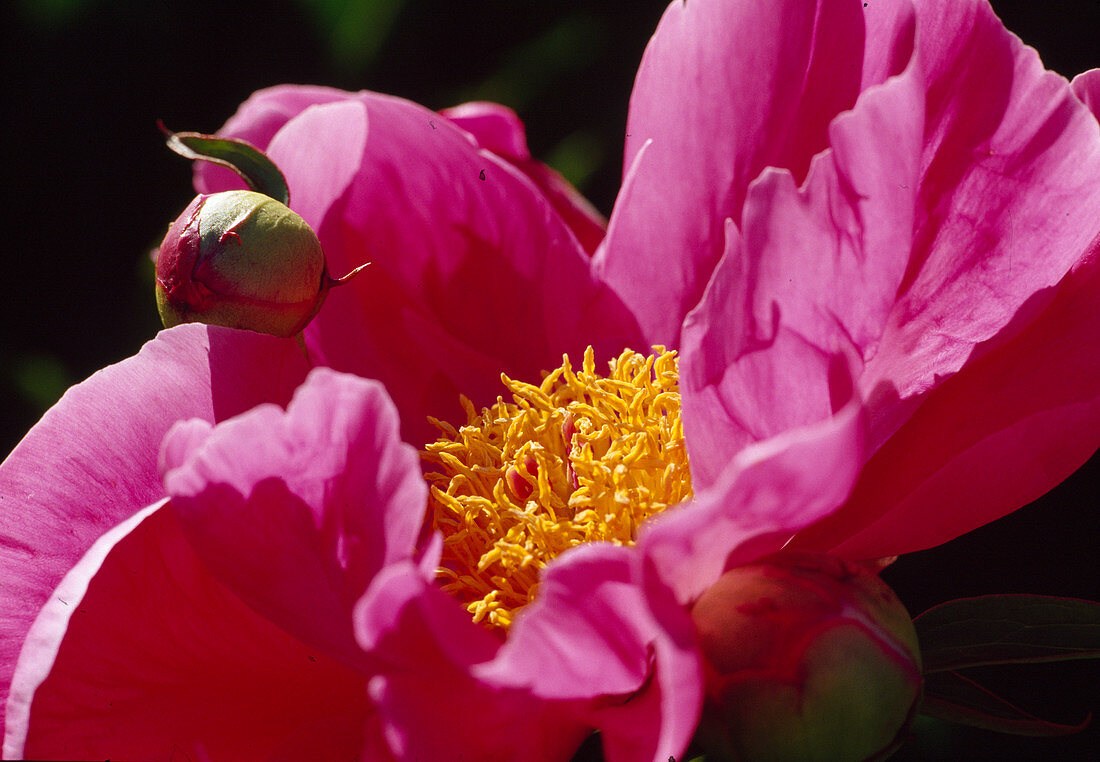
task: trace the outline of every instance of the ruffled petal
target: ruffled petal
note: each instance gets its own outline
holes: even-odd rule
[[[6,696],[15,661],[31,623],[63,577],[105,531],[164,496],[157,469],[157,452],[162,438],[175,421],[194,417],[212,422],[232,416],[263,401],[285,403],[306,372],[305,360],[292,341],[249,332],[186,324],[161,333],[135,356],[101,371],[69,391],[24,438],[0,468],[0,559],[5,581],[0,587],[0,706]]]
[[[488,102],[469,102],[439,112],[473,137],[479,147],[491,151],[520,170],[539,188],[572,231],[586,252],[592,255],[604,237],[607,221],[581,194],[558,173],[539,161],[533,159],[527,146],[525,128],[515,112],[505,106]]]
[[[854,103],[860,87],[864,29],[860,3],[846,0],[811,3],[784,0],[780,2],[671,3],[641,62],[630,106],[623,168],[632,168],[640,148],[653,141],[638,164],[629,200],[620,197],[613,211],[608,235],[596,257],[602,274],[639,317],[648,341],[677,347],[682,319],[698,300],[724,247],[724,220],[739,222],[748,185],[768,166],[788,168],[801,180],[813,155],[826,147],[826,130],[833,117]]]
[[[1079,75],[1072,80],[1071,87],[1075,95],[1086,105],[1096,118],[1100,121],[1100,69],[1093,69]]]
[[[432,580],[435,571],[409,562],[390,566],[377,576],[354,612],[359,644],[386,663],[370,684],[370,696],[378,707],[386,739],[397,760],[455,759],[552,761],[569,758],[588,730],[577,720],[571,702],[546,702],[533,697],[523,691],[493,686],[476,679],[471,672],[477,663],[491,660],[501,643],[471,620],[454,599],[442,592]]]
[[[994,520],[1040,497],[1076,470],[1095,452],[1100,441],[1100,354],[1095,349],[1100,330],[1100,260],[1095,253],[1061,284],[1046,310],[1015,338],[983,354],[941,385],[867,463],[850,501],[844,508],[796,538],[795,546],[825,550],[854,559],[886,557],[935,546]],[[1100,250],[1099,237],[1093,251]],[[1035,298],[1046,302],[1047,294]]]
[[[580,353],[591,343],[604,358],[638,343],[635,323],[615,296],[591,275],[589,258],[541,192],[515,168],[488,151],[476,149],[466,134],[444,119],[408,101],[369,93],[359,96],[366,105],[371,127],[366,150],[359,159],[359,175],[318,231],[333,272],[345,272],[369,259],[371,267],[347,286],[333,290],[321,312],[306,330],[307,343],[316,357],[332,367],[383,381],[401,412],[405,436],[416,443],[435,437],[426,415],[464,421],[458,399],[461,392],[480,404],[489,404],[500,392],[500,372],[519,378],[539,378],[539,372],[557,365],[563,352]],[[308,145],[340,149],[322,130],[314,132]],[[288,163],[284,168],[291,177],[297,171]]]
[[[867,455],[866,445],[867,423],[863,408],[857,396],[851,396],[834,416],[813,425],[792,430],[741,450],[711,487],[696,493],[693,501],[664,512],[643,529],[638,545],[660,579],[672,588],[681,604],[691,603],[726,570],[780,549],[796,532],[838,509],[848,497]]]
[[[887,556],[940,544],[1018,508],[1048,491],[1084,462],[1100,444],[1096,420],[1098,376],[1096,351],[1097,252],[1100,248],[1100,130],[1079,99],[1092,88],[1087,74],[1071,90],[1059,76],[1044,71],[1035,53],[1003,29],[984,3],[922,4],[918,40],[927,91],[927,127],[913,251],[885,332],[860,384],[872,410],[872,450],[882,447],[868,465],[848,506],[801,535],[795,543],[858,558]]]
[[[324,727],[343,756],[354,757],[363,746],[368,713],[364,678],[271,624],[209,576],[183,535],[170,508],[154,506],[108,532],[69,573],[39,614],[16,669],[5,749],[6,758],[170,760],[182,755],[192,759],[260,760],[280,750],[284,740],[298,742]]]
[[[990,351],[1042,311],[1052,289],[1087,252],[1100,229],[1100,142],[1095,121],[1060,76],[1044,70],[1037,54],[1004,29],[985,1],[936,0],[918,4],[917,45],[926,94],[924,142],[915,217],[912,252],[881,341],[860,386],[875,410],[873,428],[876,447],[911,414],[919,397],[964,366],[979,351]]]
[[[313,370],[285,411],[273,405],[262,406],[212,429],[203,422],[178,425],[167,436],[163,451],[164,486],[187,536],[214,576],[266,617],[303,640],[358,666],[366,659],[354,641],[350,611],[376,573],[389,564],[411,557],[423,523],[427,496],[416,450],[400,441],[397,415],[381,384],[323,369]]]
[[[550,565],[541,578],[538,597],[519,615],[496,659],[476,667],[473,674],[488,684],[522,690],[542,700],[570,701],[584,707],[578,712],[584,720],[601,731],[605,757],[614,762],[662,762],[671,756],[680,757],[693,735],[702,704],[702,669],[694,641],[694,629],[685,611],[655,577],[647,587],[634,550],[612,545],[590,544],[573,549]]]

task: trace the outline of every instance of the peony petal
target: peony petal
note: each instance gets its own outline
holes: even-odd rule
[[[311,106],[347,99],[347,93],[330,87],[290,85],[281,85],[258,91],[245,101],[217,134],[245,140],[261,150],[266,150],[275,134],[294,117]],[[194,184],[198,193],[212,193],[225,190],[243,189],[247,187],[240,177],[230,170],[208,162],[196,162],[194,166]]]
[[[259,760],[280,749],[284,738],[296,739],[321,725],[336,734],[342,754],[353,756],[362,746],[368,713],[364,676],[343,667],[321,652],[311,649],[263,619],[208,575],[184,538],[170,509],[154,505],[105,535],[68,574],[35,623],[16,672],[12,697],[12,718],[5,741],[6,757],[169,760],[181,755],[192,759]]]
[[[601,731],[605,757],[616,762],[630,760],[661,762],[684,752],[694,732],[702,704],[702,667],[695,647],[693,626],[668,589],[655,581],[647,590],[635,565],[638,560],[636,551],[618,546],[591,543],[575,548],[548,566],[540,581],[538,597],[519,616],[498,656],[491,662],[474,667],[474,675],[490,685],[523,690],[540,699],[588,703],[581,716]]]
[[[525,128],[514,111],[502,105],[486,102],[471,102],[443,110],[439,113],[461,128],[471,134],[479,147],[491,151],[517,168],[537,185],[574,234],[586,252],[592,254],[604,238],[607,220],[570,184],[558,173],[542,163],[532,159],[526,141]]]
[[[1046,310],[1017,336],[982,355],[936,389],[909,420],[868,462],[847,506],[796,538],[798,547],[827,549],[855,560],[890,556],[935,546],[992,521],[1040,497],[1076,470],[1096,451],[1100,429],[1100,356],[1094,349],[1100,330],[1100,260],[1093,254],[1060,285]],[[1035,299],[1045,301],[1050,297],[1040,293]]]
[[[359,159],[368,139],[367,114],[363,104],[356,100],[344,100],[308,107],[285,124],[273,138],[267,148],[268,155],[283,171],[291,192],[291,206],[313,229],[318,230],[330,208],[345,192],[359,170]],[[318,151],[313,137],[320,134],[340,150]]]
[[[370,269],[347,286],[333,291],[320,315],[306,330],[307,344],[327,365],[385,382],[401,412],[406,438],[418,442],[435,437],[426,415],[464,421],[457,397],[462,392],[479,404],[489,404],[500,392],[500,372],[519,378],[538,379],[540,371],[557,365],[563,352],[580,353],[590,343],[605,358],[638,341],[634,323],[614,295],[592,277],[589,259],[543,196],[528,179],[493,154],[473,147],[467,135],[442,118],[406,100],[364,93],[371,131],[357,179],[318,231],[333,271],[341,273],[370,259]],[[310,145],[335,145],[322,130],[310,136]]]
[[[307,371],[301,354],[292,341],[254,333],[193,324],[161,332],[134,357],[101,371],[70,390],[27,435],[0,467],[0,564],[4,569],[6,583],[0,587],[0,703],[4,702],[15,661],[31,623],[62,578],[102,533],[164,495],[157,472],[156,452],[166,431],[178,419],[197,417],[211,422],[229,417],[263,401],[285,402]]]
[[[434,572],[408,562],[389,566],[378,575],[356,608],[355,617],[359,644],[386,663],[381,674],[371,680],[370,695],[378,707],[386,739],[398,760],[470,759],[485,760],[560,760],[569,757],[588,731],[577,721],[568,702],[542,702],[519,690],[501,689],[478,682],[470,673],[475,664],[492,658],[500,642],[473,622],[460,606],[433,583]]]
[[[741,233],[727,220],[727,248],[700,302],[685,322],[681,387],[695,489],[706,489],[743,446],[828,418],[835,410],[830,370],[836,353],[859,355],[860,360],[874,354],[908,261],[923,128],[923,90],[918,68],[913,60],[903,73],[862,93],[853,110],[836,117],[829,129],[830,148],[814,158],[802,189],[787,170],[766,169],[749,190],[743,210]],[[912,39],[912,23],[893,30],[900,40]],[[895,56],[903,50],[901,43],[889,46]]]
[[[866,417],[859,399],[853,395],[833,417],[810,426],[795,429],[743,449],[711,486],[695,494],[694,500],[666,512],[647,525],[639,539],[639,547],[660,578],[674,590],[679,601],[686,606],[730,567],[748,562],[782,547],[796,532],[839,508],[849,495],[866,457]]]
[[[1090,110],[1096,118],[1100,121],[1100,69],[1092,69],[1079,75],[1072,80],[1071,87],[1073,92]]]
[[[643,58],[631,99],[623,167],[631,168],[642,145],[653,142],[639,167],[628,203],[622,198],[615,204],[608,236],[596,257],[603,276],[639,316],[648,342],[678,346],[681,321],[699,298],[724,247],[724,219],[741,220],[741,209],[749,184],[767,166],[789,168],[799,179],[806,173],[811,157],[826,146],[826,130],[832,118],[855,102],[861,78],[863,24],[860,3],[848,0],[808,2],[785,0],[779,2],[671,3]]]
[[[861,390],[874,408],[874,447],[886,439],[912,411],[918,398],[964,366],[977,350],[988,351],[1011,336],[1005,329],[1014,320],[1018,329],[1045,306],[1031,295],[1050,290],[1087,252],[1100,228],[1100,140],[1095,121],[1059,75],[1044,71],[1036,53],[1004,29],[984,0],[935,0],[919,4],[917,44],[927,95],[925,137],[911,257],[876,355],[869,360]]]
[[[400,441],[397,414],[379,383],[316,368],[299,389],[285,412],[273,405],[262,406],[217,427],[197,432],[191,423],[170,431],[163,452],[166,490],[183,529],[212,574],[262,614],[291,633],[355,666],[366,661],[353,639],[350,611],[375,574],[387,565],[410,557],[423,523],[427,496],[416,450]]]
[[[579,353],[591,343],[605,359],[618,354],[624,346],[642,346],[635,322],[612,292],[595,280],[581,238],[591,247],[595,232],[574,214],[581,204],[539,166],[491,152],[513,152],[522,142],[518,120],[502,107],[477,106],[477,113],[459,111],[458,120],[475,131],[458,130],[452,120],[401,99],[365,92],[355,94],[319,88],[282,87],[256,93],[221,131],[270,149],[290,181],[292,207],[325,219],[316,228],[325,249],[330,271],[340,275],[369,260],[373,265],[347,287],[333,290],[319,316],[306,330],[306,342],[317,362],[383,381],[395,397],[408,441],[429,442],[437,434],[425,416],[465,420],[457,399],[460,392],[485,405],[499,394],[501,371],[518,378],[537,378],[540,371],[558,365],[562,352]],[[371,126],[365,152],[346,135],[353,127],[328,118],[311,118],[308,127],[293,128],[294,115],[316,103],[331,110],[336,100],[364,105]],[[332,188],[309,186],[319,145],[331,167],[357,166],[360,172],[339,204]],[[199,169],[197,187],[213,186],[214,169]],[[477,148],[481,135],[493,150]]]

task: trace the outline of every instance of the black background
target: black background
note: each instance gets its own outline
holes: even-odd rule
[[[0,119],[0,168],[3,192],[0,214],[0,452],[6,453],[67,386],[137,351],[158,329],[147,253],[192,196],[188,163],[167,152],[154,123],[159,117],[175,130],[215,131],[253,90],[284,81],[393,92],[437,109],[473,98],[496,99],[518,109],[535,155],[556,160],[606,215],[617,191],[627,102],[638,59],[666,3],[652,0],[625,3],[498,1],[474,3],[387,0],[366,5],[342,0],[225,3],[208,0],[22,0],[4,4],[0,19],[5,118]],[[1099,598],[1097,556],[1098,457],[1040,502],[945,546],[904,558],[883,574],[913,613],[950,598],[1003,591]],[[1100,64],[1100,4],[1093,0],[1037,3],[1030,0],[993,2],[1005,25],[1039,50],[1047,66],[1069,77]],[[899,759],[1100,759],[1097,730],[1066,739],[1015,739],[927,722]],[[1087,710],[1100,710],[1096,663],[1030,666],[997,687],[1052,720],[1077,721]]]

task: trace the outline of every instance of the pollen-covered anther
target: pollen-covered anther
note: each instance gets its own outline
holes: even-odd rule
[[[691,484],[681,424],[676,354],[658,346],[649,357],[628,350],[611,362],[608,376],[596,375],[593,349],[587,349],[581,369],[575,373],[566,355],[562,366],[547,374],[538,386],[501,376],[514,401],[497,403],[478,412],[469,400],[462,398],[468,424],[459,428],[433,420],[444,436],[426,448],[425,458],[439,469],[430,475],[433,525],[444,536],[444,551],[439,574],[444,588],[464,602],[475,621],[507,628],[518,610],[534,598],[541,569],[552,559],[580,543],[602,541],[632,545],[640,525],[651,516],[691,496]]]

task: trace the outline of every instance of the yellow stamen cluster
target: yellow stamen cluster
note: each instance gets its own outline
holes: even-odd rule
[[[501,377],[515,402],[498,401],[478,414],[469,399],[461,398],[469,421],[460,428],[432,419],[444,436],[426,448],[425,458],[440,469],[429,475],[432,520],[445,539],[440,575],[444,588],[464,602],[476,621],[507,629],[518,610],[535,598],[540,570],[556,556],[581,543],[601,541],[632,545],[643,521],[691,495],[691,484],[681,422],[676,353],[659,346],[649,357],[628,350],[611,363],[607,377],[597,375],[592,348],[586,350],[581,370],[575,373],[566,355],[561,367],[547,374],[538,386]]]

